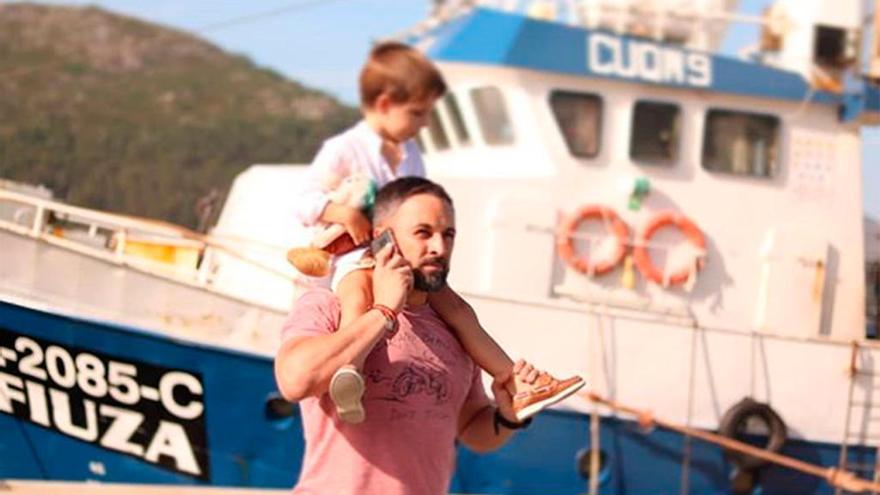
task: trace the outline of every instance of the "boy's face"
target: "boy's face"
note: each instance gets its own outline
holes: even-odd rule
[[[425,100],[400,103],[394,102],[386,95],[382,95],[376,100],[375,109],[380,119],[380,124],[385,138],[401,143],[412,138],[427,124],[429,115],[437,100],[435,95]]]

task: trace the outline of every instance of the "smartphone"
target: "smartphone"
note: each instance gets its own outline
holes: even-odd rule
[[[390,244],[396,247],[395,241],[392,233],[390,229],[386,229],[378,236],[371,242],[370,247],[371,251],[374,255],[387,245]]]

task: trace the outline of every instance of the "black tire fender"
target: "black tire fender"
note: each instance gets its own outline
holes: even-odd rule
[[[759,417],[768,427],[769,431],[767,444],[763,448],[771,452],[778,453],[783,447],[787,439],[787,428],[781,417],[767,404],[758,402],[748,397],[743,399],[725,412],[719,424],[718,433],[726,437],[734,439],[745,431],[746,424],[750,417]],[[766,465],[768,461],[739,452],[725,449],[725,454],[729,461],[737,465],[741,470],[754,471]]]

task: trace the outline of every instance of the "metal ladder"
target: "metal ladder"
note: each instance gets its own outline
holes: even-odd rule
[[[850,471],[862,476],[873,472],[873,482],[880,482],[880,413],[871,415],[874,404],[880,402],[871,400],[874,393],[880,394],[880,383],[875,383],[880,376],[874,369],[860,369],[859,365],[860,347],[858,342],[853,342],[848,372],[850,379],[847,401],[847,407],[843,438],[838,463],[838,469]],[[869,441],[875,444],[875,456],[873,464],[850,463],[848,456],[849,446],[854,445],[863,445]],[[857,384],[861,381],[866,384],[864,397],[859,400],[854,399]],[[858,426],[853,425],[853,409],[862,409],[862,420]],[[840,495],[846,493],[842,488],[837,488],[834,495]],[[880,492],[872,491],[876,495]]]

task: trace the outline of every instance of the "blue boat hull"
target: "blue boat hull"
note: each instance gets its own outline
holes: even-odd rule
[[[141,456],[102,445],[114,418],[98,413],[99,435],[94,441],[85,441],[59,431],[57,409],[49,402],[50,426],[37,424],[29,418],[33,404],[14,403],[20,415],[0,414],[0,478],[30,478],[60,480],[79,480],[92,479],[111,482],[204,484],[236,486],[290,487],[296,479],[303,450],[301,424],[295,416],[275,418],[267,410],[267,401],[277,396],[270,359],[187,343],[128,328],[58,316],[0,302],[0,337],[7,336],[6,342],[0,341],[0,347],[12,348],[8,335],[24,336],[41,346],[43,359],[34,367],[48,371],[51,346],[63,348],[72,356],[85,350],[107,361],[138,366],[134,377],[140,389],[157,387],[142,375],[149,364],[165,372],[185,372],[198,379],[202,389],[200,394],[179,385],[173,393],[190,392],[190,397],[180,397],[175,406],[204,405],[200,418],[187,413],[175,423],[183,425],[190,437],[186,441],[157,439],[155,429],[127,442],[129,450],[143,450]],[[24,355],[35,356],[26,350],[19,353],[16,361],[7,360],[0,373],[23,377],[25,382],[38,382],[67,394],[74,424],[85,425],[84,418],[76,416],[86,401],[113,406],[135,414],[164,413],[173,425],[175,418],[152,400],[142,397],[135,404],[121,404],[108,395],[97,399],[81,392],[79,384],[67,389],[54,383],[47,372],[45,382],[21,372]],[[173,456],[157,455],[154,463],[145,458],[151,441],[160,443],[154,451],[173,452],[175,447],[188,444],[192,451]],[[197,470],[184,468],[193,458],[197,459]]]
[[[280,410],[270,359],[178,341],[135,329],[65,317],[0,302],[0,389],[8,398],[0,401],[0,478],[64,480],[288,488],[295,483],[304,447],[297,409]],[[517,435],[506,447],[490,455],[478,455],[461,448],[451,492],[466,493],[573,495],[588,492],[588,482],[579,474],[578,460],[590,446],[589,417],[552,410],[537,417],[531,427]],[[603,462],[600,474],[600,494],[681,494],[685,437],[662,429],[645,434],[632,422],[602,417],[599,436]],[[732,494],[729,478],[734,468],[716,446],[692,440],[687,471],[688,494]],[[759,470],[755,494],[831,494],[834,490],[823,480],[771,466]],[[783,453],[818,465],[837,465],[840,446],[789,440]],[[850,462],[872,467],[875,461],[871,448],[849,448]],[[874,475],[869,469],[858,473],[866,478]]]

